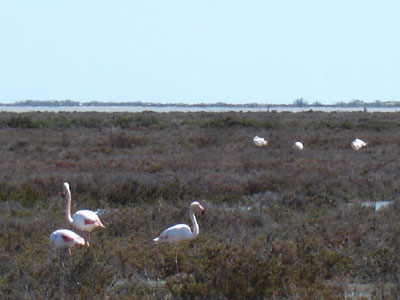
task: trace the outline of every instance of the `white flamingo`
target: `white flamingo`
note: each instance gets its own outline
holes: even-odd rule
[[[293,148],[294,149],[299,150],[303,150],[304,146],[303,145],[300,141],[298,141],[294,143]]]
[[[368,145],[367,143],[357,138],[351,142],[351,146],[353,149],[354,150],[359,150],[364,147]]]
[[[195,207],[200,210],[203,215],[204,211],[204,208],[199,202],[195,201],[190,204],[189,212],[191,220],[193,224],[193,232],[188,225],[184,224],[178,224],[170,227],[166,229],[157,237],[152,240],[157,244],[166,242],[175,244],[175,258],[176,270],[178,274],[178,260],[177,262],[178,254],[178,249],[176,245],[177,244],[183,241],[195,238],[199,233],[199,228],[194,212]],[[157,270],[158,268],[158,256],[157,258]]]
[[[71,194],[68,182],[63,182],[62,197],[67,196],[66,215],[67,220],[71,225],[80,230],[85,232],[86,237],[85,240],[88,246],[90,242],[90,232],[94,229],[98,227],[106,228],[104,226],[95,212],[88,210],[80,210],[74,213],[71,218]]]
[[[52,243],[55,248],[68,248],[69,253],[71,254],[71,247],[77,244],[84,245],[85,245],[85,240],[77,234],[70,230],[64,229],[60,229],[51,233],[49,238],[51,243]]]
[[[253,139],[253,141],[255,145],[260,147],[262,146],[266,146],[268,143],[268,141],[267,141],[263,138],[256,136]]]

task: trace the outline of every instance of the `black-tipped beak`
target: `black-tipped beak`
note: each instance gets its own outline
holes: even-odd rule
[[[66,193],[64,191],[62,192],[61,193],[62,197],[65,197]]]

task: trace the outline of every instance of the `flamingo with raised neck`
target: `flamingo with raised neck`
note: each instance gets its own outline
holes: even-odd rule
[[[90,242],[90,232],[96,228],[99,227],[105,228],[98,216],[95,212],[88,210],[79,210],[71,216],[71,194],[69,184],[64,181],[62,191],[62,196],[67,197],[66,210],[65,212],[67,221],[73,226],[78,229],[85,232],[85,240],[88,246]]]
[[[195,238],[199,233],[199,226],[196,219],[194,212],[195,208],[199,209],[204,214],[204,208],[199,202],[195,201],[190,204],[189,214],[193,225],[193,232],[188,225],[184,224],[178,224],[170,227],[166,229],[157,237],[152,240],[157,244],[160,243],[172,243],[177,244],[183,241]],[[178,259],[177,261],[178,253],[178,249],[175,245],[175,261],[177,274],[179,272],[178,267]],[[158,267],[158,260],[157,262],[157,269]]]

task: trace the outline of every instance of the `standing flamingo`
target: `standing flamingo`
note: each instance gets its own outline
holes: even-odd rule
[[[71,250],[70,248],[76,244],[85,245],[85,240],[81,237],[72,231],[65,229],[60,229],[55,231],[50,234],[50,241],[56,249],[57,248],[68,248],[69,254],[71,254]]]
[[[199,202],[195,201],[190,204],[189,212],[191,220],[193,224],[193,233],[189,226],[185,224],[178,224],[170,227],[166,229],[157,237],[152,240],[157,244],[166,242],[175,244],[175,260],[177,274],[179,272],[178,267],[178,249],[176,245],[181,242],[187,240],[194,238],[199,234],[199,227],[196,218],[194,214],[194,209],[197,208],[201,211],[202,215],[204,212],[204,208]],[[158,260],[157,265],[158,267]]]
[[[76,228],[82,231],[84,231],[86,236],[85,240],[88,246],[90,242],[90,232],[97,227],[106,228],[104,226],[95,212],[88,210],[80,210],[74,213],[71,218],[71,194],[68,182],[64,182],[63,185],[62,194],[63,198],[67,194],[66,217],[68,222]]]

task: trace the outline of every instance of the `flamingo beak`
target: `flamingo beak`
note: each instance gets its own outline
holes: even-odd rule
[[[204,215],[205,210],[203,206],[199,205],[200,211],[201,209],[201,214]]]
[[[66,192],[64,191],[62,191],[61,194],[64,198],[66,194]]]

